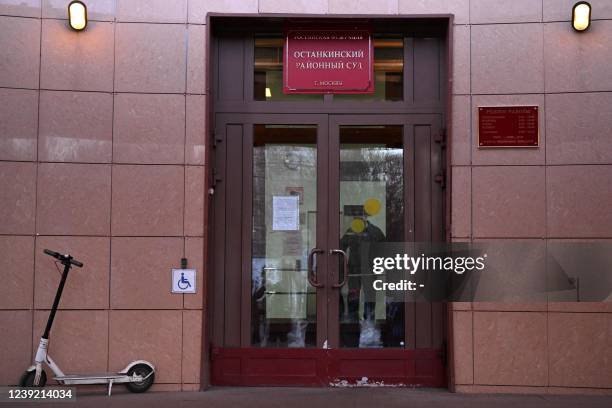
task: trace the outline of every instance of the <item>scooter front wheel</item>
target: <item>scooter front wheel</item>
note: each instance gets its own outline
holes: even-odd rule
[[[135,374],[145,378],[143,381],[135,382],[127,382],[126,386],[128,390],[134,393],[142,393],[148,390],[154,382],[155,375],[151,366],[144,364],[137,364],[128,371],[127,375],[131,377]]]
[[[47,379],[45,370],[43,369],[41,372],[40,380],[38,385],[34,385],[35,375],[36,377],[36,370],[32,370],[26,371],[22,375],[19,383],[20,387],[44,387]]]

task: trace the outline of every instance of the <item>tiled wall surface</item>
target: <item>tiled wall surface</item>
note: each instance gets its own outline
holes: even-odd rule
[[[64,366],[77,370],[119,369],[132,358],[152,359],[158,366],[157,389],[196,389],[199,379],[202,297],[169,294],[169,270],[184,256],[201,272],[205,236],[204,203],[205,22],[206,12],[404,14],[454,13],[452,139],[452,235],[455,240],[488,239],[575,240],[612,238],[612,177],[612,1],[592,0],[594,21],[588,33],[574,33],[569,22],[573,0],[295,0],[87,0],[90,22],[86,31],[76,34],[66,27],[66,0],[0,0],[0,237],[0,267],[8,284],[0,287],[0,359],[0,384],[14,383],[32,356],[58,278],[50,259],[40,253],[45,247],[77,253],[86,266],[70,276],[50,350]],[[612,388],[612,308],[606,305],[542,304],[520,305],[454,304],[453,347],[455,378],[458,391],[599,392]],[[526,150],[477,150],[476,107],[491,104],[532,104],[540,106],[540,148]],[[87,347],[89,359],[78,358]],[[64,335],[76,340],[62,344]]]
[[[612,240],[612,113],[612,71],[608,68],[612,62],[612,2],[593,0],[593,26],[585,33],[574,33],[570,23],[572,0],[517,1],[467,0],[450,2],[444,10],[456,12],[455,24],[452,148],[452,237],[456,241],[518,239],[540,243],[560,241]],[[461,392],[611,393],[612,384],[612,307],[608,304],[542,303],[523,304],[476,303],[453,305],[453,348],[456,389]],[[497,105],[539,105],[540,145],[538,149],[481,150],[477,148],[477,107]],[[429,1],[410,2],[424,5]]]
[[[139,1],[87,0],[90,22],[86,30],[77,34],[66,27],[66,0],[0,0],[0,250],[0,267],[5,285],[0,286],[1,367],[0,384],[14,384],[31,361],[60,277],[50,257],[41,254],[44,248],[72,252],[86,267],[74,269],[69,277],[51,338],[50,352],[66,370],[91,372],[120,369],[136,357],[152,361],[158,368],[156,390],[191,390],[199,388],[201,351],[203,250],[204,246],[204,186],[205,26],[188,24],[187,0]],[[199,295],[170,294],[170,268],[179,267],[182,256],[199,272]]]

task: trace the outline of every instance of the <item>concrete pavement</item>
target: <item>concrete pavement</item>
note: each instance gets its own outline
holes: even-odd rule
[[[12,404],[17,407],[70,408],[82,407],[93,408],[118,407],[133,408],[140,407],[155,408],[159,407],[184,408],[207,407],[255,408],[259,407],[274,408],[322,408],[326,407],[375,408],[389,407],[416,408],[424,407],[431,408],[554,408],[612,408],[612,396],[566,396],[544,395],[481,395],[453,394],[445,390],[393,388],[318,388],[244,387],[240,388],[224,387],[212,388],[205,392],[151,392],[143,394],[133,394],[120,391],[117,386],[118,392],[109,397],[100,393],[77,393],[77,401],[56,403],[48,402],[36,404],[23,402]],[[0,407],[9,406],[1,403]]]

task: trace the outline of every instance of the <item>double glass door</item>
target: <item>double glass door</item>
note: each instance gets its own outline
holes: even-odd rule
[[[212,346],[272,349],[401,349],[434,348],[442,344],[442,314],[436,318],[435,305],[406,302],[403,291],[393,295],[373,290],[373,270],[363,267],[361,259],[371,245],[386,242],[444,240],[441,194],[434,193],[436,169],[441,166],[436,137],[440,124],[440,115],[291,115],[283,114],[235,115],[219,114],[216,118],[215,144],[213,270]]]

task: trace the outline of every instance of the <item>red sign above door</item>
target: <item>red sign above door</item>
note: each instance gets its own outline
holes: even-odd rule
[[[539,141],[538,106],[500,106],[496,107],[478,107],[478,146],[482,148],[485,147],[538,147]]]
[[[373,74],[373,48],[370,31],[365,29],[301,29],[286,31],[283,64],[284,92],[289,94],[316,93],[345,94],[373,93],[374,89]]]

